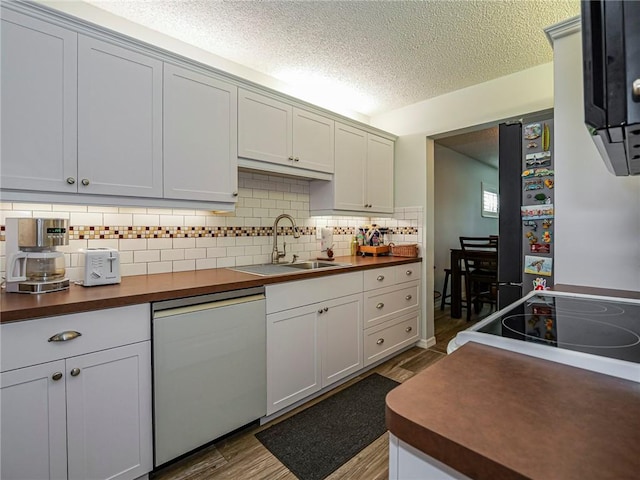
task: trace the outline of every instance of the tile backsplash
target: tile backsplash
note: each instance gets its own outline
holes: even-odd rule
[[[309,216],[309,181],[245,172],[240,172],[238,182],[238,201],[234,212],[224,213],[197,210],[87,206],[79,205],[0,203],[0,269],[3,276],[6,269],[6,255],[4,238],[6,217],[53,217],[68,218],[70,227],[69,245],[58,249],[65,253],[68,278],[73,281],[81,280],[83,257],[78,252],[79,248],[110,247],[120,250],[121,272],[123,276],[195,270],[271,262],[273,220],[280,214],[287,213],[294,217],[302,235],[296,240],[287,220],[279,224],[279,246],[285,241],[287,245],[287,262],[296,254],[300,260],[313,259],[320,255],[320,241],[315,234],[322,228],[333,228],[334,252],[336,256],[349,255],[350,242],[358,227],[373,223],[389,229],[388,241],[399,243],[421,243],[423,238],[422,207],[396,209],[393,218],[348,217],[336,216]]]

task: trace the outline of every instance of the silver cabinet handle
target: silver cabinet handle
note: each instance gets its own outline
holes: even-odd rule
[[[289,161],[293,161],[294,160],[293,156],[289,156],[288,159]]]
[[[292,159],[296,162],[299,162],[299,157],[294,157],[294,159]]]
[[[52,379],[55,381],[60,381],[58,380],[62,379],[63,375],[61,372],[57,372],[52,375]]]
[[[406,295],[405,299],[407,300],[411,300],[412,299],[412,295],[408,294],[410,295]]]
[[[318,311],[318,314],[322,314],[323,312],[322,308],[321,310],[320,308]]]
[[[412,327],[410,326],[406,328],[405,331],[406,332],[408,333],[412,331]]]
[[[383,276],[385,275],[380,275],[377,277],[377,281],[383,281],[385,277]]]
[[[328,307],[324,307],[323,310],[325,312],[329,311],[328,310]]]
[[[405,272],[407,276],[413,275],[412,274],[412,270],[408,270]]]
[[[376,342],[377,345],[382,345],[384,342],[384,338],[379,338]]]
[[[75,377],[79,375],[81,370],[80,369],[76,367],[77,368],[73,368],[70,372],[71,376],[73,376]]]
[[[238,192],[236,191],[235,190],[232,194],[232,196],[236,197],[238,196]]]
[[[71,177],[68,177],[66,180],[67,183],[71,185],[75,184],[76,181],[75,178]]]
[[[378,309],[382,309],[384,307],[384,303],[381,302],[377,304],[376,307]]]
[[[66,331],[54,335],[47,340],[50,342],[60,342],[72,340],[82,335],[80,332],[74,331]]]
[[[635,101],[636,101],[640,100],[640,77],[633,82],[632,87],[632,93]]]
[[[89,180],[85,178],[86,179],[82,179],[81,183],[83,184],[81,185],[87,186],[91,183],[90,182]]]

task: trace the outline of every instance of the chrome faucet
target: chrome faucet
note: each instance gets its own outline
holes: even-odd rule
[[[277,242],[277,230],[279,221],[284,218],[289,220],[291,222],[293,229],[293,234],[294,238],[299,238],[300,234],[297,227],[294,219],[291,215],[287,214],[281,214],[275,219],[273,227],[273,243],[272,260],[272,264],[279,264],[279,259],[285,257],[286,253],[286,242],[283,241],[283,250],[281,253],[278,249]]]

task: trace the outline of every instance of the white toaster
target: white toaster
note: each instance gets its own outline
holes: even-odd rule
[[[120,270],[119,252],[115,249],[109,248],[86,248],[79,251],[84,254],[84,273],[83,286],[94,286],[120,283],[121,279]]]

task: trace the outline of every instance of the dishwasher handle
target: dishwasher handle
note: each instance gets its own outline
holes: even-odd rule
[[[265,294],[265,290],[264,286],[256,287],[202,295],[157,302],[152,303],[152,310],[155,316],[161,311],[197,305],[215,303],[222,301],[248,297]]]
[[[193,305],[168,309],[154,312],[154,319],[164,318],[174,316],[209,310],[251,302],[263,300],[266,298],[264,294],[255,295],[235,298],[213,302],[204,303]]]

